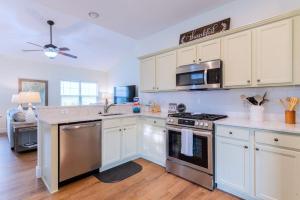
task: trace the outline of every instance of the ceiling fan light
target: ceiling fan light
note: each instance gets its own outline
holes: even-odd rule
[[[53,48],[49,48],[44,50],[44,54],[51,59],[55,58],[58,54],[57,50]]]

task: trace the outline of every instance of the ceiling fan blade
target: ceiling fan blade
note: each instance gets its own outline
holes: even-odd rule
[[[63,52],[59,52],[59,54],[73,58],[75,58],[76,60],[77,56],[69,54]]]
[[[26,42],[29,44],[43,48],[44,48],[44,47],[38,44],[33,43],[29,42]]]
[[[39,51],[40,52],[44,50],[21,50],[24,52],[34,52]]]
[[[66,47],[63,47],[59,48],[59,51],[70,51],[70,49]]]

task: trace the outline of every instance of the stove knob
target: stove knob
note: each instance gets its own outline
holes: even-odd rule
[[[197,120],[195,123],[195,126],[199,126],[199,122]]]
[[[205,124],[202,122],[200,122],[200,126],[203,126]]]
[[[208,123],[204,123],[204,126],[207,127],[208,127]]]

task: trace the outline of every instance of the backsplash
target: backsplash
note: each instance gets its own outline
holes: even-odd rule
[[[233,117],[248,117],[248,112],[249,106],[240,100],[240,95],[244,94],[248,96],[253,96],[257,94],[263,95],[266,90],[267,92],[267,97],[270,101],[264,105],[265,109],[265,118],[271,120],[284,120],[284,110],[279,101],[280,98],[284,98],[288,96],[296,96],[300,97],[300,87],[270,87],[266,88],[256,88],[238,89],[222,90],[200,91],[190,91],[172,92],[150,93],[141,93],[140,97],[143,104],[147,104],[151,101],[154,101],[160,104],[163,112],[167,112],[169,103],[184,103],[187,107],[187,111],[192,112],[222,114],[226,114]],[[297,117],[299,120],[300,114],[300,110],[298,107]]]

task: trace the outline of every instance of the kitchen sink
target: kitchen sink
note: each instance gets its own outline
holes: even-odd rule
[[[100,116],[112,116],[119,115],[123,115],[123,113],[107,113],[105,114],[100,114]]]

